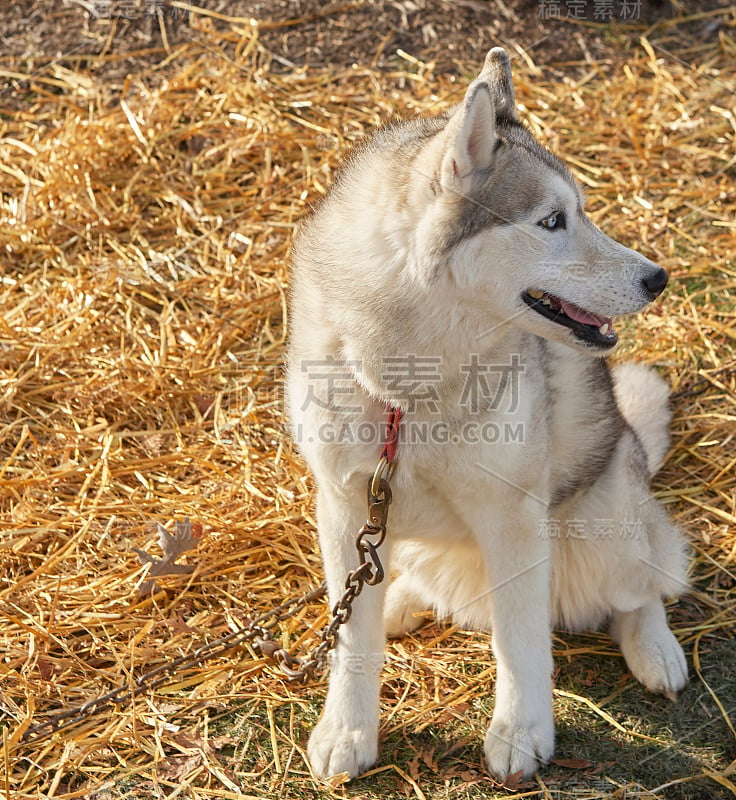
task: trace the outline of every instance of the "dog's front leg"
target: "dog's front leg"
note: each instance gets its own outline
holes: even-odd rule
[[[347,772],[352,778],[372,766],[378,758],[378,741],[380,673],[384,655],[385,639],[382,613],[385,590],[385,583],[373,586],[367,585],[354,601],[349,621],[339,628],[338,643],[332,655],[327,696],[321,717],[309,740],[308,753],[313,771],[320,779]],[[366,513],[364,501],[347,499],[337,492],[320,490],[317,501],[317,519],[331,609],[343,594],[348,573],[359,565],[354,536],[365,521]],[[380,558],[388,575],[388,545],[380,550]]]
[[[552,674],[550,594],[551,549],[549,540],[540,534],[540,500],[525,495],[516,508],[487,510],[485,528],[492,519],[492,531],[479,537],[488,568],[493,649],[497,671],[494,712],[485,743],[486,762],[490,773],[501,779],[520,771],[526,776],[532,775],[538,767],[552,756],[554,745],[551,678]]]

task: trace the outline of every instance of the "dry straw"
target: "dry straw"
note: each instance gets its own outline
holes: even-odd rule
[[[245,648],[177,675],[169,686],[32,746],[19,741],[26,728],[168,661],[321,581],[309,479],[287,436],[282,397],[288,250],[294,224],[329,185],[344,151],[392,114],[432,113],[461,98],[462,86],[424,64],[398,56],[393,73],[367,67],[276,71],[253,26],[237,19],[218,34],[195,14],[198,41],[173,50],[157,87],[146,69],[117,86],[59,64],[14,78],[0,123],[1,223],[0,352],[1,425],[0,643],[4,757],[0,762],[0,792],[14,800],[139,795],[229,798],[315,791],[301,750],[320,688],[294,688]],[[734,40],[724,31],[718,40],[672,55],[643,41],[623,58],[566,67],[545,76],[528,59],[516,58],[518,100],[533,131],[570,162],[586,189],[592,216],[611,233],[669,268],[674,281],[665,298],[624,329],[622,353],[657,365],[676,390],[673,450],[655,486],[691,541],[696,588],[688,602],[673,609],[674,630],[694,655],[694,681],[703,680],[698,654],[711,636],[733,636],[735,603],[736,267],[734,263]],[[384,732],[415,732],[459,718],[486,691],[494,673],[487,636],[432,626],[388,648]],[[155,522],[171,527],[186,515],[204,528],[199,547],[181,557],[194,571],[159,580],[160,592],[139,596],[146,575],[133,547],[157,554]],[[280,628],[283,642],[300,648],[313,644],[325,610],[316,603]],[[414,797],[424,797],[420,783],[398,765],[384,765]],[[714,783],[732,787],[733,769],[700,767],[687,779],[710,769]],[[589,637],[585,653],[612,653],[605,635]],[[238,771],[241,756],[256,749],[247,772]],[[229,714],[233,730],[224,735],[216,720]],[[727,701],[707,687],[725,714]],[[559,638],[561,656],[575,649]]]

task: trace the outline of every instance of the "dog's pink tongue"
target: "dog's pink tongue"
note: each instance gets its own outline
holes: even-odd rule
[[[586,312],[572,304],[560,299],[560,304],[563,311],[567,316],[583,324],[592,325],[596,327],[600,327],[607,322],[610,328],[612,325],[612,318],[598,317]]]

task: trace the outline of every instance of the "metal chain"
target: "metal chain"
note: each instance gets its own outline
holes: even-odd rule
[[[81,705],[56,714],[25,731],[19,741],[25,744],[36,742],[82,722],[94,714],[131,701],[139,695],[165,684],[177,671],[201,664],[222,655],[236,647],[247,642],[277,664],[290,680],[306,683],[326,667],[328,654],[337,644],[339,628],[348,621],[352,613],[353,602],[366,585],[376,585],[384,579],[384,570],[376,550],[385,539],[389,505],[392,501],[391,489],[384,472],[390,476],[391,466],[383,458],[368,485],[368,519],[356,535],[356,546],[359,556],[359,566],[348,574],[345,584],[345,590],[333,607],[331,620],[322,632],[320,642],[307,658],[296,658],[272,639],[272,628],[326,593],[325,582],[301,598],[293,598],[251,620],[244,626],[199,647],[195,650],[140,675],[128,685],[118,687]]]
[[[388,480],[380,475],[383,468],[383,458],[374,476],[368,483],[368,519],[356,536],[356,546],[359,557],[359,566],[348,574],[345,583],[345,590],[333,607],[331,621],[323,630],[320,643],[307,659],[295,659],[284,649],[275,650],[272,656],[290,679],[305,683],[326,667],[328,654],[337,644],[339,628],[350,619],[354,601],[366,585],[372,586],[384,581],[385,574],[377,550],[385,539],[389,505],[392,501],[392,494]]]

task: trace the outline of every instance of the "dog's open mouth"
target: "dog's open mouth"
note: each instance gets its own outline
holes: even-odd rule
[[[611,348],[617,343],[617,335],[613,329],[611,318],[599,316],[584,310],[573,304],[549,293],[534,289],[530,289],[521,295],[523,301],[535,311],[553,322],[569,328],[577,338],[598,348]]]

